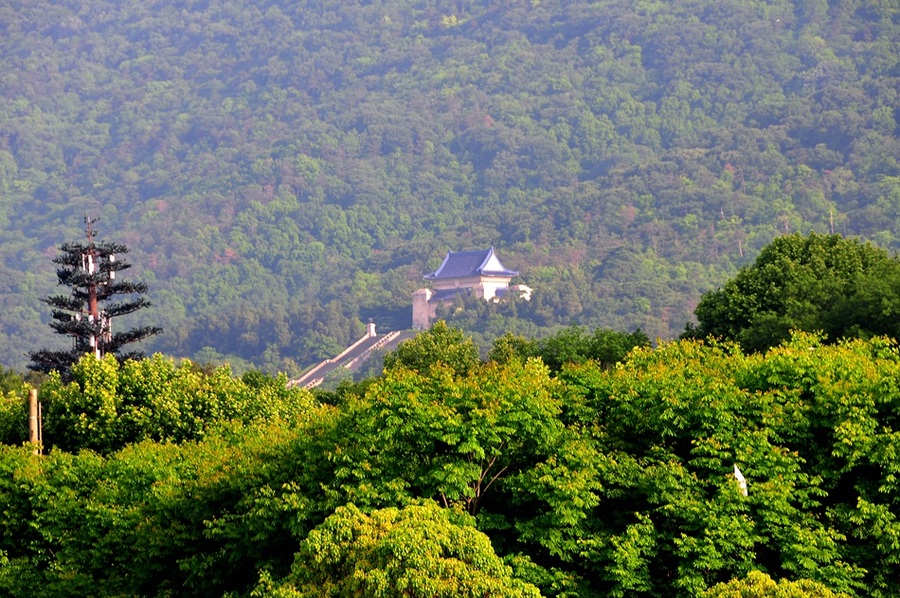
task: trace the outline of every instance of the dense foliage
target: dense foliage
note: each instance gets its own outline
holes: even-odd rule
[[[167,443],[201,439],[220,420],[246,423],[283,419],[289,422],[303,416],[311,407],[311,398],[305,390],[286,388],[286,377],[268,378],[248,373],[236,379],[225,365],[209,373],[197,370],[188,360],[179,365],[158,354],[150,359],[120,363],[112,355],[99,360],[89,355],[74,366],[68,384],[55,371],[40,389],[46,406],[44,412],[45,421],[44,440],[48,445],[66,450],[91,449],[105,454],[146,438]]]
[[[439,509],[434,503],[411,505],[399,510],[394,508],[378,510],[367,516],[352,505],[340,507],[303,541],[290,577],[276,589],[265,583],[258,595],[288,598],[344,598],[350,596],[378,596],[386,598],[458,598],[466,596],[501,598],[536,598],[540,596],[536,588],[513,577],[511,568],[496,556],[487,537],[470,525],[456,523],[453,511]]]
[[[533,346],[507,338],[496,350],[503,360],[468,363],[460,369],[441,359],[415,370],[396,359],[383,375],[356,386],[344,384],[331,405],[318,405],[305,390],[284,391],[284,382],[255,373],[232,379],[224,371],[202,373],[159,357],[120,366],[114,359],[79,363],[79,382],[64,386],[53,378],[42,388],[49,425],[57,426],[48,456],[32,455],[30,447],[0,446],[0,590],[5,596],[898,596],[900,348],[884,337],[824,344],[818,336],[800,334],[769,352],[746,354],[736,345],[688,341],[636,348],[613,368],[591,360],[563,364],[557,371],[529,355]],[[171,411],[205,413],[204,429],[184,435],[175,421],[148,418],[148,407],[197,398]],[[472,342],[447,327],[407,349],[427,347],[438,336],[460,347],[441,347],[446,356],[469,355]],[[96,424],[97,435],[63,435],[84,423]],[[104,418],[98,406],[112,405],[123,425]],[[263,405],[252,406],[246,389],[252,386]],[[744,473],[746,493],[733,472]],[[51,413],[68,414],[50,425]]]
[[[835,593],[822,584],[808,580],[802,580],[794,582],[781,580],[777,583],[765,574],[758,571],[753,571],[745,579],[735,580],[720,584],[712,588],[705,594],[705,598],[838,598],[846,596],[845,594]]]
[[[393,370],[401,367],[423,373],[438,365],[446,366],[456,374],[465,374],[475,367],[479,360],[479,352],[473,341],[460,330],[449,326],[443,321],[438,321],[428,330],[400,344],[395,351],[384,357],[384,369]]]
[[[900,261],[883,250],[839,235],[812,235],[804,237],[797,234],[776,239],[763,249],[753,264],[744,268],[722,288],[704,295],[695,312],[700,325],[688,327],[685,337],[711,337],[739,342],[747,350],[763,350],[777,345],[788,338],[792,330],[822,331],[832,340],[850,337],[869,337],[879,335],[900,338]]]
[[[28,440],[28,428],[25,424],[28,417],[28,394],[30,387],[21,375],[14,371],[0,366],[0,442],[8,444],[18,445]]]
[[[409,322],[410,294],[446,251],[494,246],[536,291],[530,305],[496,313],[480,333],[488,339],[508,331],[534,338],[571,324],[629,330],[639,327],[651,337],[671,338],[683,328],[701,294],[721,284],[779,233],[816,230],[859,235],[896,250],[900,191],[897,105],[900,24],[894,3],[876,0],[479,1],[383,0],[362,3],[225,0],[140,1],[136,0],[10,0],[0,13],[0,362],[22,369],[27,351],[47,345],[40,300],[54,288],[48,251],[78,234],[75,224],[87,212],[132,248],[137,278],[152,284],[154,309],[146,318],[168,331],[147,348],[204,362],[224,359],[292,373],[352,342],[370,317],[383,329],[404,328]]]

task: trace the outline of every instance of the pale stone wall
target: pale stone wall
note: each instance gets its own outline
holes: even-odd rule
[[[412,328],[424,330],[430,328],[430,321],[433,316],[433,306],[428,304],[433,292],[429,289],[422,288],[414,292],[413,299]]]

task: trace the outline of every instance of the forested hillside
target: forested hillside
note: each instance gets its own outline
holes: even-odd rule
[[[533,303],[498,309],[461,305],[450,314],[485,338],[510,330],[535,336],[569,323],[629,330],[639,326],[649,337],[674,337],[685,327],[701,294],[721,284],[779,233],[811,230],[864,236],[893,251],[900,247],[900,149],[897,108],[900,104],[900,18],[895,3],[876,0],[613,0],[290,2],[284,0],[108,1],[8,0],[0,10],[0,363],[21,369],[27,351],[50,345],[49,310],[39,300],[55,291],[52,259],[60,243],[80,239],[83,214],[99,217],[100,237],[129,245],[135,276],[149,284],[153,309],[140,312],[142,321],[166,329],[146,350],[293,372],[354,340],[370,317],[384,329],[407,327],[411,292],[448,251],[496,246],[503,262],[536,289]]]

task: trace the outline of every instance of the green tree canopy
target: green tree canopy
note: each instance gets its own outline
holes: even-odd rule
[[[435,367],[426,375],[405,369],[390,370],[359,399],[346,403],[329,456],[335,470],[323,487],[343,501],[366,506],[402,501],[417,497],[429,498],[476,513],[482,503],[506,477],[559,450],[563,429],[558,418],[561,406],[554,394],[555,384],[546,367],[536,360],[501,365],[493,363],[478,367],[466,376],[455,376],[448,366]]]
[[[897,460],[900,423],[900,351],[896,342],[882,338],[823,344],[818,336],[797,332],[789,342],[764,353],[744,354],[736,344],[683,341],[634,350],[613,369],[591,361],[566,365],[554,376],[538,359],[485,363],[460,376],[443,364],[423,374],[402,366],[345,395],[335,405],[304,411],[303,417],[258,419],[245,410],[250,423],[198,429],[198,439],[180,443],[174,433],[106,452],[53,450],[38,457],[27,447],[0,447],[0,595],[21,598],[71,596],[243,596],[374,595],[406,589],[410,595],[535,595],[528,582],[548,596],[699,597],[712,587],[712,596],[829,596],[828,590],[854,596],[897,598],[900,569],[900,464]],[[78,364],[87,368],[79,381],[63,388],[83,409],[62,418],[81,435],[92,421],[97,440],[121,441],[119,423],[137,425],[136,414],[189,414],[185,421],[242,416],[228,405],[246,405],[250,396],[267,413],[291,397],[267,394],[282,383],[252,374],[231,383],[213,372],[196,380],[158,358],[132,363],[143,370],[125,373],[111,357]],[[215,387],[229,400],[213,401]]]
[[[45,407],[45,439],[49,446],[74,451],[87,448],[103,452],[115,451],[130,443],[146,439],[168,442],[181,442],[200,439],[213,427],[224,421],[255,422],[281,418],[295,422],[313,408],[314,401],[307,390],[286,387],[286,378],[234,377],[226,365],[205,374],[188,361],[177,364],[171,359],[156,354],[149,359],[119,363],[111,354],[99,360],[90,355],[83,357],[71,370],[72,382],[65,384],[55,371],[40,390]]]
[[[650,345],[649,338],[639,329],[631,333],[626,333],[602,329],[596,329],[591,335],[578,326],[571,326],[541,341],[538,354],[552,370],[558,371],[567,363],[575,364],[593,360],[604,366],[610,366],[624,359],[627,353],[636,347],[646,347]]]
[[[762,351],[789,338],[790,330],[822,331],[830,341],[846,337],[868,337],[876,335],[900,337],[900,262],[885,251],[870,244],[836,235],[813,234],[806,236],[795,234],[778,238],[764,248],[754,263],[744,268],[721,288],[705,294],[696,308],[697,326],[688,326],[685,337],[712,337],[739,342],[745,350]]]
[[[384,357],[385,370],[390,370],[403,367],[425,374],[436,364],[441,363],[453,370],[455,374],[463,374],[469,371],[480,362],[478,350],[473,340],[465,335],[461,330],[448,326],[445,321],[439,320],[427,331],[421,333],[414,338],[401,343],[395,351]]]
[[[340,508],[305,539],[295,559],[293,571],[287,582],[278,588],[261,584],[255,595],[313,598],[343,598],[349,596],[377,596],[385,598],[457,598],[463,596],[502,598],[535,598],[541,596],[536,588],[514,577],[512,571],[494,552],[489,538],[452,511],[439,508],[435,503],[428,501],[423,504],[377,510],[367,515],[351,504]]]
[[[732,580],[726,583],[717,584],[705,592],[704,598],[840,598],[848,596],[847,594],[833,592],[826,586],[820,583],[809,580],[788,581],[783,579],[776,582],[764,573],[757,571],[751,571],[745,578]]]
[[[28,413],[27,398],[30,387],[21,374],[9,369],[0,366],[0,443],[11,444],[18,444],[24,442],[28,439]]]

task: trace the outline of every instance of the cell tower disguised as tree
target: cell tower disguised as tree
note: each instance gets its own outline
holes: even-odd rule
[[[130,264],[116,257],[129,251],[126,246],[107,242],[95,242],[94,219],[85,218],[87,243],[65,243],[60,246],[61,253],[52,261],[60,266],[57,271],[59,285],[71,287],[71,295],[52,295],[43,301],[53,308],[51,326],[57,333],[73,337],[73,348],[68,351],[42,350],[28,353],[31,360],[30,369],[43,372],[58,371],[66,378],[71,367],[85,354],[92,353],[98,358],[108,353],[113,354],[121,361],[144,356],[139,352],[120,353],[123,346],[160,333],[161,328],[146,326],[120,332],[112,332],[112,319],[151,305],[145,297],[126,298],[114,302],[115,297],[141,294],[147,292],[147,285],[139,282],[116,280],[116,273],[129,268]]]

